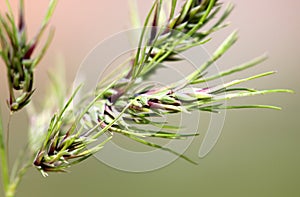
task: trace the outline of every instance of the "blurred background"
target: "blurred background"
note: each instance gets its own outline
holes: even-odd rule
[[[300,196],[300,106],[299,102],[300,82],[299,70],[300,58],[300,1],[289,0],[285,1],[258,0],[248,1],[231,0],[236,6],[230,18],[231,26],[215,34],[212,41],[204,46],[209,52],[213,52],[226,36],[235,29],[239,30],[240,39],[236,45],[218,62],[218,66],[225,69],[251,59],[266,52],[269,54],[269,60],[261,65],[243,73],[238,74],[240,78],[261,72],[272,70],[279,71],[276,75],[250,82],[246,84],[259,89],[270,88],[287,88],[295,90],[296,94],[275,94],[235,100],[234,103],[271,104],[281,106],[283,111],[261,110],[249,110],[227,111],[226,120],[222,134],[216,146],[204,159],[199,159],[199,165],[193,165],[181,159],[164,168],[149,173],[131,173],[119,171],[109,167],[95,159],[91,158],[85,162],[71,168],[71,173],[63,174],[52,174],[44,179],[37,170],[31,168],[24,178],[17,193],[18,197],[29,196],[102,196]],[[56,30],[55,38],[46,56],[41,64],[37,69],[35,76],[35,84],[36,90],[33,101],[37,104],[41,101],[46,90],[47,76],[47,71],[63,60],[66,67],[67,81],[71,84],[81,63],[87,54],[100,42],[114,34],[130,28],[130,20],[129,5],[127,0],[112,1],[96,0],[64,0],[59,2],[53,18],[51,24]],[[24,111],[15,115],[11,129],[11,142],[10,149],[14,159],[25,142],[28,123],[28,115]],[[48,1],[26,0],[26,17],[29,28],[29,35],[34,35],[44,15]],[[3,120],[7,121],[7,109],[5,101],[8,98],[4,66],[1,61],[0,72],[0,96]],[[142,20],[152,4],[152,0],[137,1]],[[186,154],[195,158],[198,153],[199,143],[196,139]],[[1,11],[5,10],[4,1],[0,1],[0,7]],[[18,5],[17,0],[11,1],[15,10]],[[222,1],[226,4],[230,1]]]

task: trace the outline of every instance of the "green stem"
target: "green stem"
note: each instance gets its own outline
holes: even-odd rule
[[[6,197],[14,197],[16,192],[16,185],[14,184],[9,184],[9,185],[5,194]]]
[[[10,180],[9,177],[8,163],[6,150],[4,142],[3,132],[3,128],[1,114],[0,115],[0,149],[1,165],[2,179],[3,183],[3,187],[7,197],[8,195],[7,194],[9,187]],[[10,196],[12,196],[11,194]]]

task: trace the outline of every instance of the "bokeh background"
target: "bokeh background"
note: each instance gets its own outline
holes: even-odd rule
[[[30,169],[21,184],[17,194],[18,197],[54,196],[175,196],[300,196],[300,120],[299,87],[300,81],[299,70],[300,58],[299,54],[300,48],[300,1],[289,0],[283,1],[260,0],[246,1],[230,0],[237,6],[230,17],[231,26],[215,34],[214,39],[205,46],[211,53],[225,37],[234,29],[239,29],[240,40],[217,64],[222,68],[228,68],[266,52],[270,55],[269,60],[261,65],[238,75],[241,77],[264,71],[277,70],[277,74],[273,76],[247,83],[247,85],[259,88],[287,88],[295,90],[296,94],[276,94],[238,100],[234,103],[274,104],[282,107],[283,111],[255,110],[228,111],[224,128],[221,137],[212,152],[195,166],[180,159],[168,166],[156,171],[137,174],[118,171],[107,166],[92,158],[81,164],[71,168],[72,173],[62,174],[51,174],[48,178],[44,178],[34,169]],[[111,1],[97,0],[62,0],[58,5],[51,23],[56,29],[55,39],[42,63],[37,69],[35,85],[37,89],[33,101],[38,104],[41,100],[46,90],[47,76],[46,72],[63,59],[66,67],[67,81],[71,84],[82,61],[89,51],[101,41],[114,34],[124,30],[130,28],[130,18],[128,0]],[[28,118],[26,112],[20,112],[13,119],[10,149],[14,158],[25,142]],[[25,0],[26,6],[26,17],[29,28],[29,35],[34,35],[42,18],[47,6],[47,1]],[[2,112],[5,123],[7,111],[5,101],[8,96],[7,92],[4,66],[1,61],[0,72],[0,96]],[[152,3],[151,0],[138,1],[141,18],[144,18]],[[199,148],[199,144],[196,140],[188,151],[188,155],[195,157]],[[0,7],[1,11],[5,10],[4,1],[0,1]],[[17,9],[17,1],[13,0],[13,7]]]

